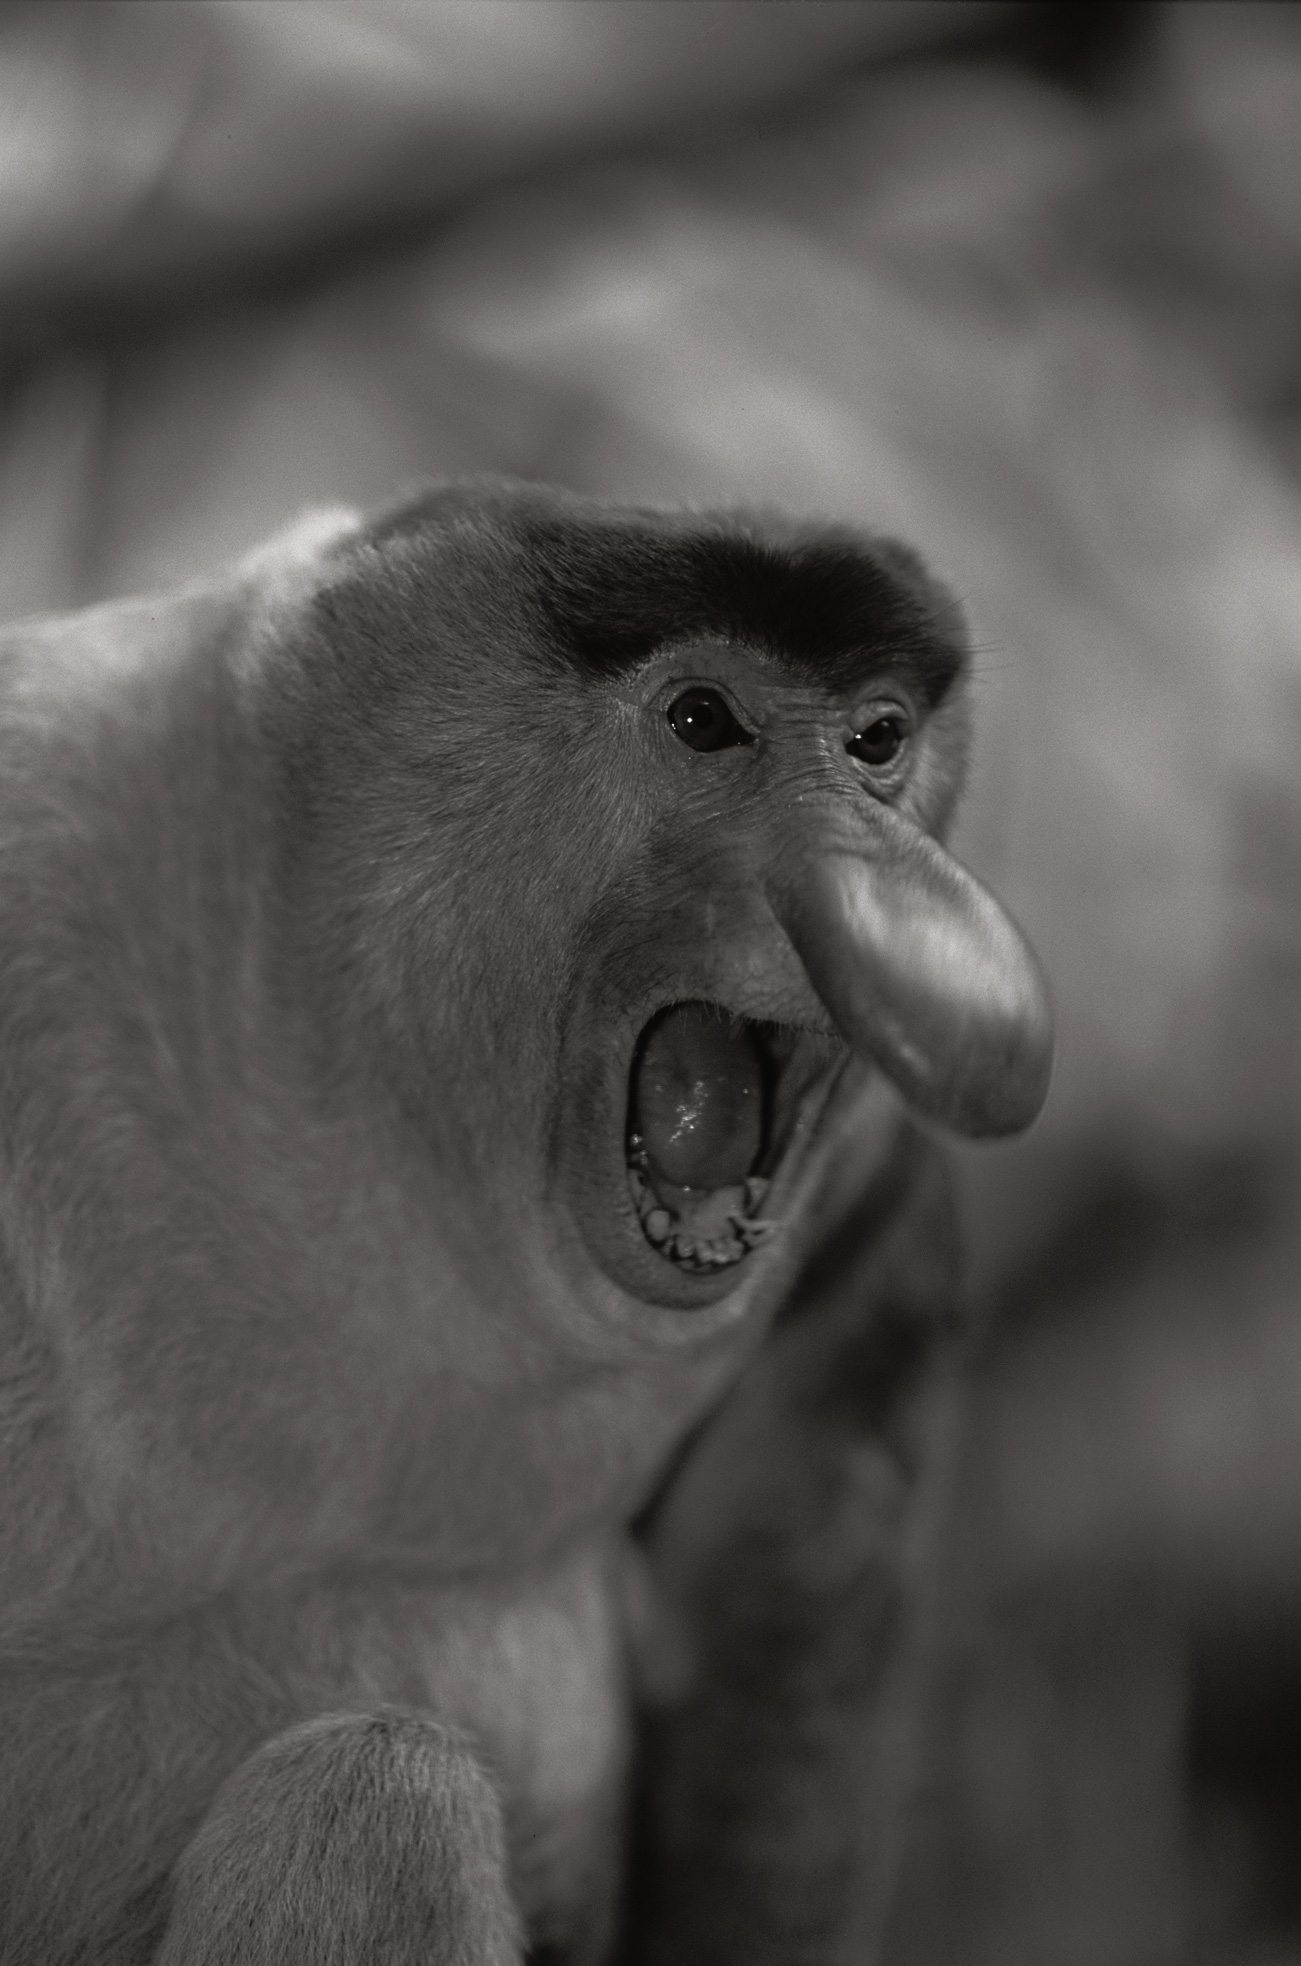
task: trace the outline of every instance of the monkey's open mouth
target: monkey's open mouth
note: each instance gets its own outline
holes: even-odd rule
[[[778,1226],[764,1212],[770,1186],[810,1090],[845,1053],[842,1045],[808,1032],[734,1016],[718,1004],[691,1002],[670,1006],[645,1026],[634,1057],[629,1098],[626,1151],[630,1191],[645,1237],[662,1255],[691,1272],[708,1275],[738,1262]]]

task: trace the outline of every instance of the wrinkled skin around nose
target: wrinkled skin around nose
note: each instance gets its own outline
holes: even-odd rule
[[[806,811],[785,833],[763,876],[763,888],[815,991],[853,1051],[876,1064],[919,1113],[960,1134],[974,1137],[1012,1134],[1031,1124],[1046,1098],[1052,1063],[1052,1018],[1047,988],[1037,959],[1007,911],[940,843],[889,806],[873,801],[859,804],[850,824],[842,811]]]

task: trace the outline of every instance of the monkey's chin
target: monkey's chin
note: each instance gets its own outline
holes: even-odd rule
[[[811,1109],[819,1105],[847,1054],[840,1042],[809,1031],[763,1023],[735,1014],[722,1004],[695,1003],[666,1007],[641,1031],[629,1075],[626,1159],[629,1194],[645,1240],[665,1262],[693,1276],[721,1278],[779,1231],[784,1165],[794,1144],[810,1132]],[[687,1032],[678,1058],[663,1062],[675,1028]],[[718,1035],[701,1048],[700,1032]]]

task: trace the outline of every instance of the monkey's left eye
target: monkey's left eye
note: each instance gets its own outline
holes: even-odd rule
[[[674,699],[667,711],[668,720],[676,735],[691,748],[699,752],[710,752],[754,742],[754,735],[739,724],[726,701],[717,691],[696,686],[687,689]]]
[[[846,749],[853,756],[870,766],[879,768],[892,763],[906,742],[907,728],[905,719],[900,714],[890,713],[877,716],[847,742]]]

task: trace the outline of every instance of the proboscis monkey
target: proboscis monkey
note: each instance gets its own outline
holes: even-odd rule
[[[5,1966],[505,1966],[520,1959],[866,1963],[883,1899],[927,1450],[926,1402],[955,1319],[952,1244],[942,1167],[906,1110],[966,1135],[1012,1132],[1034,1117],[1049,1074],[1049,1013],[1037,965],[1006,913],[939,843],[959,791],[967,733],[963,637],[951,602],[901,546],[753,517],[610,509],[542,488],[479,481],[437,489],[371,522],[337,514],[205,589],[17,627],[0,644],[0,1951]],[[641,1825],[630,1912],[623,1912],[632,1796]]]

